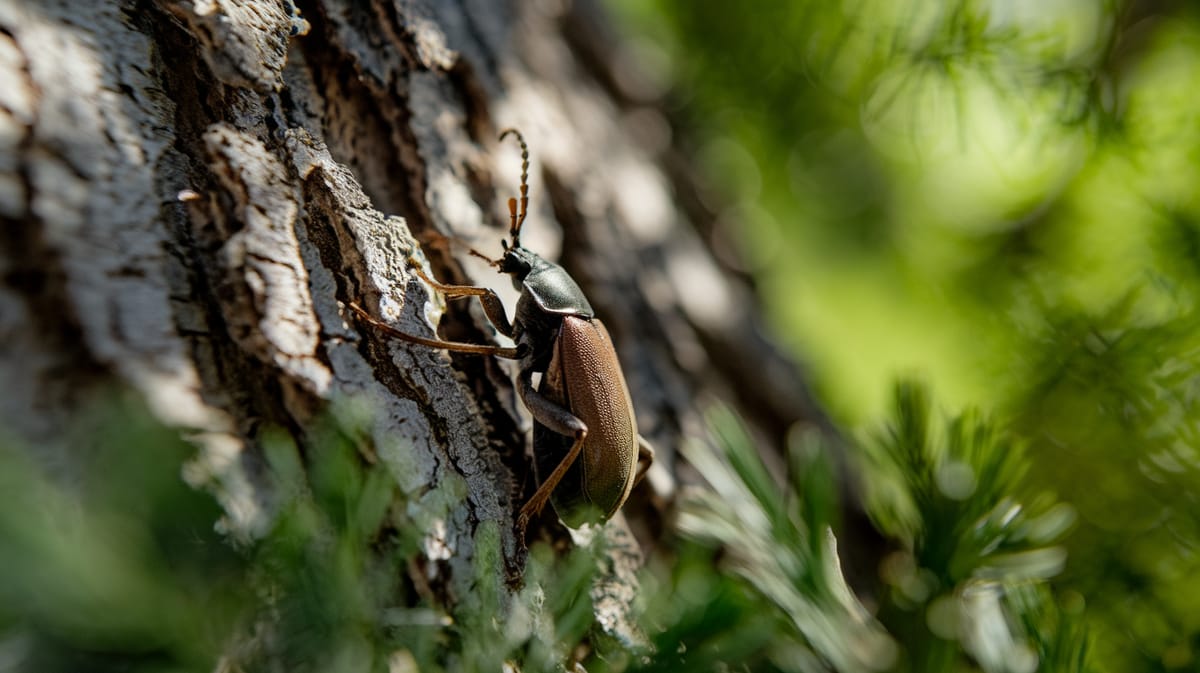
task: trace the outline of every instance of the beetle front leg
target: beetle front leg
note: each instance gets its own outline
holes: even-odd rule
[[[513,338],[513,327],[507,316],[505,307],[497,294],[489,288],[473,286],[448,285],[441,283],[427,275],[415,262],[410,262],[414,273],[434,289],[451,298],[467,296],[477,296],[488,319],[503,336]]]
[[[512,348],[498,346],[444,341],[439,339],[432,339],[409,334],[384,323],[375,318],[355,302],[350,302],[347,306],[362,319],[376,329],[392,337],[426,346],[460,352],[482,355],[491,355],[508,359],[518,360],[524,358],[528,351],[528,345],[522,344]]]
[[[520,374],[518,384],[518,392],[525,405],[536,420],[548,429],[565,436],[574,438],[571,448],[559,464],[543,482],[532,497],[520,510],[516,524],[522,539],[529,519],[540,512],[563,477],[577,459],[582,450],[587,434],[587,425],[567,409],[547,398],[532,388],[532,367],[526,367]]]

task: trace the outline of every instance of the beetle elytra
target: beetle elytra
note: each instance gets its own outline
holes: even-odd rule
[[[431,287],[448,297],[477,296],[490,322],[502,334],[512,339],[516,347],[451,342],[412,335],[380,322],[355,303],[349,305],[363,320],[392,337],[436,348],[520,360],[517,392],[534,419],[534,461],[539,487],[517,516],[516,526],[522,538],[528,521],[550,501],[563,522],[572,527],[608,519],[619,509],[653,461],[653,449],[638,433],[632,402],[610,336],[573,278],[562,268],[520,245],[521,227],[527,215],[529,152],[523,136],[513,128],[500,133],[500,141],[513,134],[522,149],[520,199],[508,199],[511,244],[504,240],[501,259],[487,261],[501,273],[509,274],[520,295],[511,323],[499,298],[490,288],[439,284],[413,263],[414,272]],[[532,385],[533,374],[542,374],[537,390]]]

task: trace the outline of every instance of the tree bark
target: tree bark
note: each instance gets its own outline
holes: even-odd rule
[[[265,428],[281,428],[312,451],[306,432],[318,418],[371,412],[361,455],[389,470],[416,521],[441,522],[427,529],[420,583],[449,604],[469,588],[480,531],[500,536],[501,576],[519,573],[523,555],[512,531],[513,512],[532,491],[527,416],[515,397],[511,363],[397,342],[364,326],[346,308],[351,301],[406,332],[484,343],[496,338],[474,301],[445,305],[408,267],[412,256],[442,281],[497,286],[510,304],[516,293],[468,249],[498,256],[519,168],[516,149],[496,144],[500,128],[520,127],[532,150],[530,213],[522,243],[570,270],[616,341],[643,433],[658,449],[649,483],[627,507],[642,547],[654,545],[679,472],[674,450],[685,437],[704,437],[704,406],[719,400],[739,410],[769,446],[780,447],[793,423],[829,426],[808,397],[799,370],[763,336],[751,285],[728,255],[714,256],[715,217],[657,105],[660,91],[639,77],[590,4],[315,0],[299,3],[303,20],[279,0],[130,0],[119,2],[4,0],[0,2],[0,371],[7,388],[0,409],[7,432],[24,441],[50,470],[70,478],[73,450],[62,433],[75,414],[116,385],[135,389],[159,418],[191,434],[202,453],[192,470],[224,503],[230,534],[253,537],[271,523],[273,498],[264,480],[260,441]],[[597,612],[614,624],[630,598],[638,550],[621,519],[604,533],[615,540],[609,583],[598,590]],[[529,535],[565,539],[566,531],[548,514],[533,526]]]

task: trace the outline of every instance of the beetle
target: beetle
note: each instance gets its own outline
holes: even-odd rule
[[[550,501],[562,521],[571,528],[608,519],[622,506],[653,461],[654,449],[638,432],[632,401],[611,338],[576,282],[564,268],[521,246],[520,232],[527,215],[529,151],[521,132],[511,128],[500,133],[499,142],[512,134],[521,147],[520,200],[508,198],[511,243],[502,239],[503,255],[496,261],[472,250],[502,273],[509,275],[520,294],[511,323],[499,297],[491,288],[441,284],[424,273],[414,260],[409,260],[417,276],[448,298],[477,296],[488,319],[500,333],[514,340],[514,347],[453,342],[407,334],[380,321],[352,302],[349,307],[371,326],[391,336],[414,343],[454,351],[519,360],[518,395],[534,419],[533,442],[535,473],[540,486],[519,512],[515,525],[522,538],[528,522]],[[542,375],[536,390],[533,384],[533,374]]]

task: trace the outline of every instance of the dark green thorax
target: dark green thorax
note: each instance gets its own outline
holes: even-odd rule
[[[582,291],[565,269],[522,247],[511,247],[506,250],[499,267],[501,272],[511,274],[516,289],[533,299],[542,311],[559,315],[569,315],[592,319],[595,313]]]

